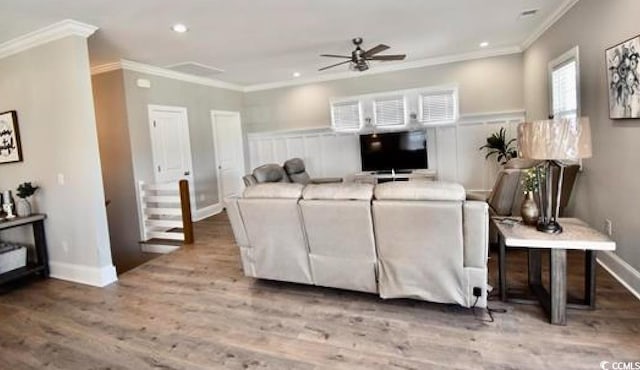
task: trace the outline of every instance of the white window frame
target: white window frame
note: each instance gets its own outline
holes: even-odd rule
[[[576,46],[561,55],[548,63],[548,87],[549,109],[549,116],[555,115],[553,99],[553,71],[573,61],[576,63],[576,97],[577,101],[576,108],[576,113],[577,117],[581,117],[581,99],[580,68],[579,47]]]
[[[459,107],[459,87],[456,85],[447,85],[445,86],[440,86],[418,89],[418,95],[417,97],[418,101],[419,121],[425,126],[449,124],[454,123],[458,121],[460,116]],[[423,97],[425,95],[434,95],[438,93],[446,93],[451,92],[453,96],[454,112],[454,117],[450,120],[430,121],[426,121],[424,116]]]
[[[390,132],[403,130],[417,123],[424,127],[436,126],[454,124],[458,122],[460,118],[459,89],[457,84],[447,84],[445,85],[390,91],[363,95],[333,98],[329,99],[331,126],[334,131],[339,132],[361,132],[375,130],[388,131]],[[432,94],[449,93],[453,96],[453,118],[448,120],[432,121],[424,122],[423,111],[422,95]],[[404,124],[384,125],[378,125],[377,122],[375,100],[386,97],[393,97],[395,96],[402,96],[404,105]],[[348,129],[337,127],[334,118],[334,105],[341,103],[358,103],[359,119],[359,128]],[[417,115],[416,120],[412,121],[411,116],[413,112]]]
[[[377,128],[389,128],[402,127],[406,126],[409,122],[409,117],[407,99],[407,94],[403,91],[397,91],[399,92],[389,93],[371,96],[371,100],[373,109],[373,126]],[[378,122],[376,100],[381,100],[387,98],[393,98],[396,97],[401,97],[403,106],[403,121],[398,124],[379,124]]]
[[[358,132],[363,129],[364,124],[363,109],[362,104],[362,100],[357,97],[346,97],[348,98],[330,99],[330,105],[331,123],[333,131],[346,132]],[[358,105],[359,124],[358,128],[350,129],[341,128],[336,126],[334,111],[334,105],[342,103],[357,103]]]

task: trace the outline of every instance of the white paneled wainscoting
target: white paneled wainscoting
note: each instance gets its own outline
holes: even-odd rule
[[[488,190],[492,188],[498,168],[495,159],[485,160],[485,152],[478,149],[485,143],[487,136],[503,127],[507,130],[507,138],[516,138],[518,124],[524,121],[525,114],[523,110],[462,115],[457,122],[448,124],[423,126],[427,133],[427,145],[429,168],[437,171],[439,180],[462,183],[467,190]],[[248,133],[250,165],[251,169],[267,163],[276,163],[281,164],[288,159],[298,156],[304,160],[309,174],[313,177],[346,176],[361,171],[359,133],[345,133],[335,132],[327,128]]]

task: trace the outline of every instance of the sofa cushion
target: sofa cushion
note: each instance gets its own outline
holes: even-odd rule
[[[307,185],[303,192],[303,198],[306,200],[371,200],[373,195],[373,185],[369,184],[353,183],[328,183],[326,184],[313,184]]]
[[[305,172],[305,165],[303,160],[299,158],[294,158],[286,161],[283,166],[287,174],[290,175]]]
[[[304,186],[300,184],[292,183],[264,183],[258,184],[246,188],[243,195],[244,198],[264,198],[287,199],[300,199],[301,197]]]
[[[379,200],[433,200],[438,201],[442,200],[449,201],[464,201],[466,196],[465,191],[462,185],[454,183],[426,181],[410,181],[406,182],[389,182],[377,185],[374,191],[375,198]]]

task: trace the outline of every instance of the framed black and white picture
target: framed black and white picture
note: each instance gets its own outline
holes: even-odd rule
[[[17,115],[16,111],[7,111],[9,112],[0,113],[0,164],[22,161],[22,154],[19,131]]]
[[[621,43],[606,50],[606,64],[608,72],[610,119],[629,119],[640,118],[640,68],[639,64],[640,60],[640,35]]]

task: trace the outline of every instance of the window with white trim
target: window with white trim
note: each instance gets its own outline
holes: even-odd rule
[[[342,131],[352,131],[359,130],[362,126],[362,111],[360,102],[357,100],[352,101],[347,101],[335,102],[331,104],[332,125],[335,130]]]
[[[577,46],[549,64],[550,98],[550,115],[556,118],[576,118],[579,114],[579,71],[578,50]]]
[[[420,120],[424,123],[438,123],[453,122],[458,118],[457,97],[456,90],[446,90],[444,91],[436,91],[424,92],[420,94]]]
[[[402,95],[396,95],[394,96],[387,96],[375,98],[373,102],[374,106],[374,126],[393,126],[404,125],[406,122],[406,110],[405,97]]]

